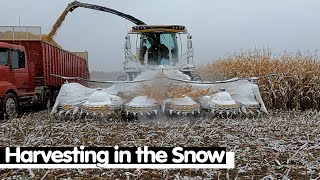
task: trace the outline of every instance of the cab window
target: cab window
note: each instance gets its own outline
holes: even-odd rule
[[[7,65],[8,64],[8,60],[9,50],[5,48],[0,48],[0,65]]]
[[[24,52],[23,52],[19,50],[12,50],[11,54],[12,62],[12,69],[26,68],[25,67],[25,57]]]
[[[18,64],[19,68],[25,68],[25,53],[22,51],[18,51]]]

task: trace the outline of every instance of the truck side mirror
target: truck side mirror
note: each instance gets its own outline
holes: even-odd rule
[[[125,45],[126,49],[131,49],[131,45],[130,36],[128,35],[124,38],[126,38],[126,41]]]
[[[189,35],[187,37],[187,45],[188,49],[192,49],[192,37],[193,36]]]

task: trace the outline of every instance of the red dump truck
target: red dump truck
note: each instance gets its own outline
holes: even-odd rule
[[[60,88],[64,82],[64,80],[58,77],[52,76],[51,74],[73,77],[80,77],[89,79],[88,63],[86,58],[87,56],[87,52],[80,53],[82,52],[73,53],[62,49],[47,42],[41,40],[40,33],[39,34],[39,38],[36,38],[35,33],[30,33],[27,29],[27,34],[21,33],[21,26],[18,34],[14,26],[11,31],[2,31],[0,26],[0,115],[5,115],[5,117],[13,117],[21,108],[25,107],[30,108],[34,106],[40,106],[44,108],[48,108],[53,105]],[[86,82],[79,82],[86,86],[87,86]]]

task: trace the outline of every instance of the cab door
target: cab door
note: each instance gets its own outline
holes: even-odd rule
[[[12,74],[11,81],[12,79],[12,84],[18,89],[19,93],[27,93],[29,88],[30,88],[29,80],[29,76],[25,58],[25,52],[18,49],[11,49],[10,53],[11,57],[10,69],[11,69]]]

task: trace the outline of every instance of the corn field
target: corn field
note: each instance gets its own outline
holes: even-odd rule
[[[195,118],[184,118],[170,119],[163,117],[156,119],[148,119],[136,121],[121,121],[115,120],[111,121],[103,119],[97,120],[89,120],[63,121],[52,119],[47,111],[31,113],[0,123],[0,146],[57,147],[90,146],[101,147],[117,145],[121,147],[143,146],[166,147],[213,147],[217,146],[226,147],[228,151],[235,152],[235,168],[227,170],[215,169],[87,169],[0,169],[0,179],[55,179],[59,180],[68,179],[167,179],[185,180],[190,179],[198,180],[205,179],[262,179],[266,180],[279,179],[320,179],[320,142],[319,115],[317,111],[308,110],[304,112],[294,111],[270,111],[270,115],[264,115],[255,119],[242,118],[230,119],[201,117]]]
[[[242,78],[256,76],[261,76],[275,73],[275,76],[260,79],[258,83],[262,97],[268,109],[300,110],[313,109],[320,110],[320,98],[319,94],[320,90],[320,62],[316,53],[310,53],[312,52],[291,54],[285,53],[279,57],[273,57],[270,51],[266,50],[260,51],[257,50],[249,52],[243,53],[233,55],[227,58],[212,62],[208,65],[201,67],[197,70],[204,80],[223,80],[241,76]]]

